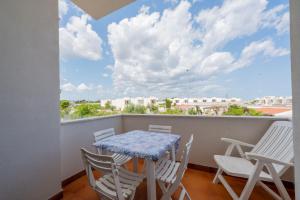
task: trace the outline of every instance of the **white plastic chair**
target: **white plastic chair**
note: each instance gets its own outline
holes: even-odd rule
[[[140,184],[144,178],[143,176],[129,171],[117,165],[114,160],[112,156],[106,155],[101,155],[92,153],[82,148],[81,149],[81,153],[84,165],[90,186],[95,190],[101,199],[123,200],[128,199],[132,200],[134,197],[136,189]],[[94,175],[92,169],[98,170],[101,174],[101,178],[97,180]]]
[[[171,133],[172,127],[173,126],[159,125],[149,125],[148,130],[154,132],[169,133]]]
[[[238,141],[226,138],[222,138],[222,141],[229,143],[229,145],[226,151],[225,155],[215,155],[214,158],[219,168],[213,182],[216,183],[221,182],[234,200],[248,200],[257,182],[260,185],[276,199],[290,200],[291,199],[284,186],[280,178],[280,177],[289,167],[293,166],[294,153],[293,148],[293,134],[292,123],[287,121],[277,121],[272,124],[264,135],[256,145],[253,145]],[[240,196],[240,197],[236,194],[221,174],[224,172],[229,175],[248,179],[247,183]],[[280,196],[272,190],[265,184],[262,181],[274,182],[280,194]],[[237,149],[241,157],[234,157],[230,156],[234,148]],[[241,146],[252,148],[251,152],[244,153]]]
[[[94,133],[95,141],[96,142],[103,140],[115,135],[115,133],[114,128],[108,128],[110,129],[106,129],[98,131]],[[127,162],[132,159],[130,156],[128,156],[120,154],[115,153],[111,155],[115,161],[118,165],[122,165],[126,163]],[[97,148],[97,150],[99,154],[103,154],[102,150],[101,148]]]
[[[171,160],[165,159],[160,160],[157,164],[156,169],[156,178],[161,189],[163,193],[162,200],[167,200],[172,199],[171,197],[173,193],[177,190],[179,186],[181,187],[181,191],[180,195],[179,200],[183,200],[186,196],[188,198],[187,199],[191,200],[190,196],[181,182],[188,164],[189,158],[190,149],[193,141],[193,135],[191,135],[191,136],[188,143],[186,143],[181,160],[181,162],[176,162]]]
[[[172,126],[160,125],[152,125],[150,124],[148,128],[148,131],[154,132],[165,133],[171,134],[172,128]],[[173,161],[176,161],[176,153],[175,146],[172,146],[171,152],[166,152],[168,155],[169,157],[171,153],[171,157]]]

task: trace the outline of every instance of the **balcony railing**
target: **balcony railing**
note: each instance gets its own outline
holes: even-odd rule
[[[284,118],[264,117],[213,117],[191,116],[157,115],[116,115],[96,118],[84,119],[74,121],[64,122],[61,125],[61,159],[62,181],[83,170],[82,162],[79,151],[80,147],[85,147],[91,150],[94,150],[91,144],[93,143],[93,131],[114,127],[117,133],[121,133],[136,129],[147,130],[149,124],[172,125],[172,132],[182,135],[182,143],[186,142],[191,134],[194,134],[194,141],[191,152],[190,159],[190,163],[196,165],[215,168],[216,166],[212,156],[215,154],[223,154],[227,145],[220,141],[220,137],[228,137],[255,144],[262,136],[271,123],[276,120],[288,120]],[[289,170],[285,175],[283,179],[292,181],[293,173]]]

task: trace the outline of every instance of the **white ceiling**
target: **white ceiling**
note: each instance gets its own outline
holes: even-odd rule
[[[120,8],[136,0],[72,0],[76,5],[82,9],[91,16],[95,19],[99,19]]]

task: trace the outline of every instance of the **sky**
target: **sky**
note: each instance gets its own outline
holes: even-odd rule
[[[288,0],[162,0],[138,0],[98,20],[93,19],[68,0],[59,0],[59,11],[60,77],[61,99],[76,100],[95,100],[127,97],[150,96],[155,96],[159,98],[174,97],[238,97],[246,100],[266,96],[291,96],[290,46],[289,41],[289,7]]]

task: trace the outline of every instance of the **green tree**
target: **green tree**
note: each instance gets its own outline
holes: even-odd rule
[[[261,116],[264,114],[260,112],[255,110],[255,109],[244,107],[236,105],[231,105],[230,107],[229,105],[228,111],[223,113],[223,115],[227,115],[242,116]]]
[[[66,100],[61,100],[60,103],[60,114],[62,118],[63,118],[68,115],[69,115],[69,114],[71,110],[71,105],[70,101]]]
[[[128,104],[127,104],[125,108],[123,110],[124,113],[134,113],[135,109],[135,108],[134,104],[130,104],[132,103]]]
[[[197,115],[198,113],[196,109],[195,108],[192,108],[188,109],[188,114],[191,115]]]
[[[71,104],[70,105],[70,101],[66,100],[61,100],[60,103],[60,109],[64,109],[69,108]]]
[[[72,116],[76,118],[80,117],[78,118],[86,117],[97,116],[98,111],[100,110],[100,106],[97,104],[79,104],[81,105],[77,105],[74,109],[76,110],[74,112],[74,116]]]
[[[203,112],[199,106],[197,104],[196,109],[198,115],[202,115],[203,113]]]
[[[180,109],[177,108],[173,109],[167,109],[166,111],[159,113],[162,114],[177,115],[179,115],[183,114],[183,111]]]
[[[159,109],[158,106],[152,104],[148,106],[149,109],[151,113],[158,113]]]
[[[107,101],[105,104],[105,109],[111,109],[112,106],[110,101]]]
[[[142,105],[136,105],[135,108],[135,113],[140,114],[145,114],[146,112],[146,107]]]
[[[141,105],[128,104],[124,109],[123,112],[126,113],[132,113],[141,114],[145,114],[147,109],[146,108],[145,106]]]
[[[172,100],[171,100],[167,98],[166,100],[165,98],[165,105],[167,109],[170,109],[172,105]]]
[[[263,116],[264,114],[263,113],[258,111],[254,109],[249,109],[248,113],[249,113],[250,116]]]

